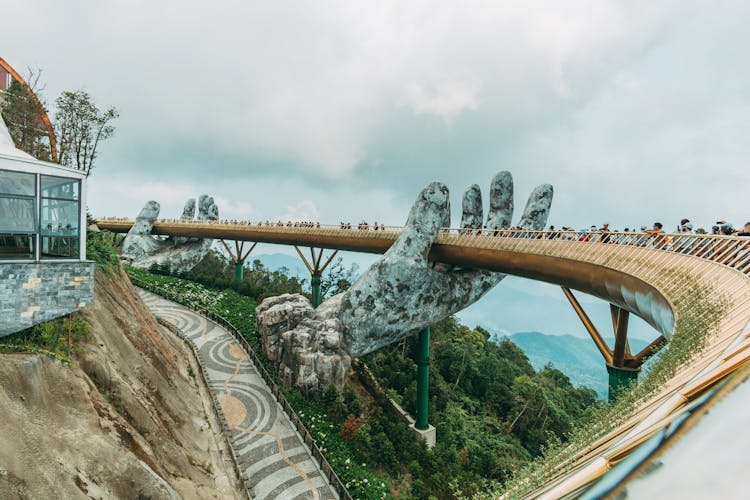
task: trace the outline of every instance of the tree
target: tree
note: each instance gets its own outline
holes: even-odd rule
[[[342,258],[338,256],[328,268],[328,272],[323,274],[320,287],[321,291],[321,297],[325,298],[329,298],[337,294],[348,290],[355,279],[355,276],[358,270],[358,265],[355,263],[348,268],[344,267]]]
[[[41,69],[34,70],[29,67],[27,81],[28,87],[14,78],[0,100],[2,104],[0,111],[16,147],[38,159],[48,161],[52,160],[48,134],[43,119],[46,111],[40,97],[45,87],[40,85]]]
[[[88,176],[91,172],[97,157],[97,150],[100,142],[114,136],[115,128],[110,123],[120,116],[114,107],[101,111],[86,91],[82,90],[63,92],[56,100],[55,127],[59,153],[59,162],[63,165],[82,171]]]

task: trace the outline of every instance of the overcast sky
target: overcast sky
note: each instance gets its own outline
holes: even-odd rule
[[[705,226],[722,217],[739,224],[750,218],[746,189],[749,185],[750,66],[747,62],[750,1],[592,1],[341,2],[160,1],[4,0],[0,36],[1,56],[23,73],[27,66],[43,67],[49,105],[62,89],[86,88],[102,106],[115,105],[120,111],[116,137],[103,145],[90,190],[90,208],[94,214],[134,215],[148,197],[162,201],[165,216],[179,213],[184,198],[206,191],[219,199],[223,216],[252,218],[311,217],[328,223],[362,218],[401,225],[416,194],[429,181],[442,180],[452,189],[454,211],[466,186],[476,182],[486,189],[494,172],[505,169],[514,172],[519,209],[533,186],[547,181],[556,187],[550,223],[582,227],[607,221],[619,228],[661,221],[670,229],[683,216]]]
[[[721,217],[740,225],[749,219],[750,95],[750,2],[740,0],[672,1],[409,1],[207,1],[3,0],[0,55],[23,74],[27,66],[43,67],[49,105],[63,89],[86,88],[101,105],[119,108],[116,137],[102,145],[89,193],[89,207],[95,215],[135,215],[148,198],[161,201],[165,217],[178,215],[185,198],[205,192],[217,197],[222,216],[248,218],[310,218],[326,222],[369,220],[401,225],[417,192],[431,180],[442,180],[452,189],[455,225],[462,190],[476,182],[486,190],[494,172],[510,169],[516,180],[517,216],[533,186],[549,182],[556,188],[550,223],[580,227],[607,222],[619,229],[662,221],[669,230],[684,216],[705,227]]]

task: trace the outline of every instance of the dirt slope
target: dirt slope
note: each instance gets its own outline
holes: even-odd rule
[[[220,432],[200,377],[192,355],[183,342],[157,324],[124,276],[109,278],[97,272],[94,304],[83,313],[91,326],[93,340],[81,348],[72,369],[42,355],[20,354],[0,354],[0,498],[239,498],[239,491],[231,463],[225,452],[226,442]]]

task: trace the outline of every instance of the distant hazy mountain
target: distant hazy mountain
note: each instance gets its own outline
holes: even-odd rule
[[[250,266],[255,259],[260,260],[264,267],[272,271],[279,270],[286,267],[288,275],[297,277],[310,279],[309,273],[306,269],[302,261],[299,257],[278,253],[272,254],[264,254],[252,255],[247,259]]]
[[[608,376],[602,356],[591,339],[585,339],[568,335],[548,335],[537,332],[520,332],[510,335],[510,339],[524,351],[535,369],[539,369],[550,363],[569,377],[575,386],[586,386],[596,391],[600,398],[607,398]],[[631,339],[631,350],[636,353],[646,346],[647,342],[637,339]],[[614,342],[613,338],[605,339],[611,347]]]

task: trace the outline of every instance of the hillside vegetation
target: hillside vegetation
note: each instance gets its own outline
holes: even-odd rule
[[[318,401],[307,399],[294,389],[287,390],[286,394],[355,498],[382,498],[383,494],[398,498],[449,498],[481,492],[490,483],[504,480],[539,454],[550,438],[561,440],[583,413],[599,404],[594,390],[573,387],[568,377],[558,370],[548,367],[535,371],[522,350],[508,340],[497,343],[488,341],[489,333],[479,328],[472,330],[451,317],[432,326],[430,385],[430,422],[438,428],[437,446],[430,451],[414,436],[403,420],[395,418],[390,404],[365,390],[355,371],[350,372],[346,390],[340,397],[332,388]],[[300,292],[302,283],[280,271],[270,271],[257,262],[247,269],[244,283],[229,285],[233,276],[230,264],[219,255],[212,254],[191,272],[172,276],[168,269],[156,268],[151,271],[128,269],[130,275],[167,293],[180,294],[189,302],[224,316],[239,329],[258,353],[262,353],[252,316],[257,300],[276,293]],[[416,367],[413,361],[414,338],[382,350],[363,359],[390,396],[413,414],[416,389]],[[345,271],[329,278],[329,295],[348,286]]]

